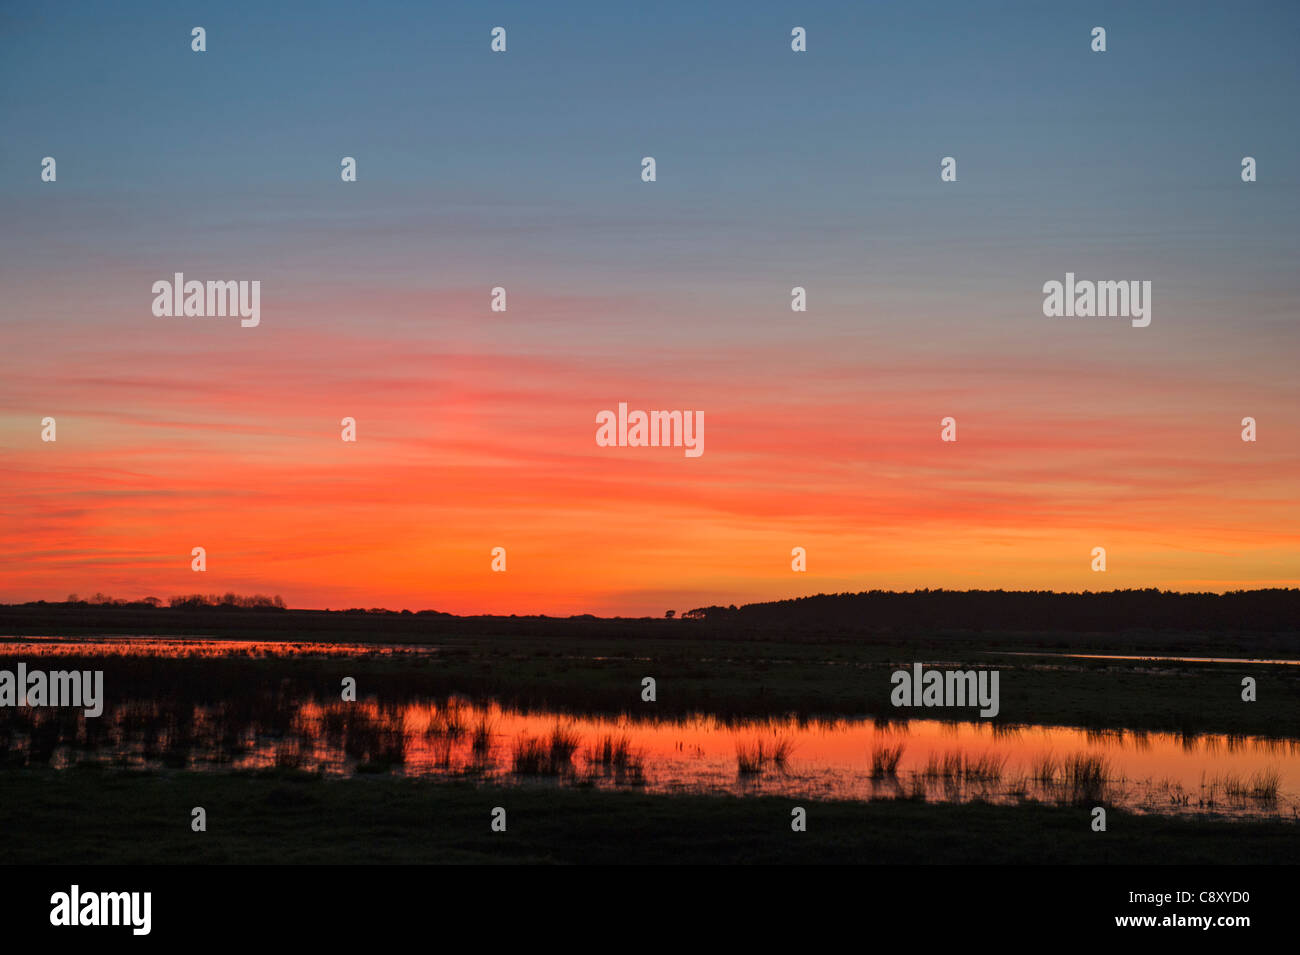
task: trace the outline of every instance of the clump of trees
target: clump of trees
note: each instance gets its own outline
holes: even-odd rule
[[[909,592],[873,591],[854,593],[824,594],[753,604],[695,608],[682,614],[683,619],[702,619],[727,625],[776,629],[814,627],[825,630],[885,630],[909,632],[917,629],[954,630],[1117,632],[1135,629],[1203,632],[1208,630],[1296,632],[1300,621],[1300,588],[1188,593],[1147,588],[1096,592],[1078,592],[926,589]]]
[[[69,595],[65,601],[67,605],[84,606],[102,606],[138,608],[145,607],[155,608],[163,606],[163,601],[156,597],[146,597],[133,600],[114,598],[100,592],[97,592],[90,597],[82,598],[75,593]]]
[[[287,609],[281,595],[270,596],[261,594],[246,596],[229,592],[225,594],[195,594],[170,597],[166,602],[167,607],[178,609],[207,608]],[[164,605],[164,600],[153,596],[130,600],[115,598],[98,592],[87,598],[81,598],[75,593],[68,596],[65,605],[140,608],[158,608]]]
[[[702,619],[717,619],[735,616],[738,610],[737,605],[733,604],[728,607],[717,606],[717,605],[704,608],[695,608],[682,614],[683,619],[697,620]],[[746,609],[752,605],[746,605]]]
[[[279,595],[273,597],[260,594],[244,596],[229,592],[223,595],[208,595],[196,594],[185,596],[173,596],[169,601],[169,607],[178,609],[222,607],[256,609],[285,609],[285,603]]]

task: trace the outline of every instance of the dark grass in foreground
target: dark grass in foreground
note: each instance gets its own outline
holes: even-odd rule
[[[736,798],[541,788],[476,787],[471,784],[382,777],[327,780],[303,774],[160,774],[95,771],[14,770],[0,774],[0,828],[5,832],[4,863],[119,863],[612,863],[1125,864],[1285,864],[1300,858],[1300,825],[1286,822],[1232,823],[1109,812],[1109,832],[1091,832],[1088,807],[941,805],[902,800],[867,803],[821,802],[780,797]],[[495,805],[508,810],[508,832],[490,832],[490,812]],[[208,832],[190,832],[190,810],[197,805],[207,809]],[[797,804],[808,809],[807,832],[792,832],[790,810]]]

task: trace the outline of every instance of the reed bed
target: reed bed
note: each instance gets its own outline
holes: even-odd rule
[[[579,746],[577,734],[558,724],[547,738],[522,735],[516,740],[512,756],[513,772],[522,775],[564,775],[573,771],[573,758]]]
[[[1075,754],[1063,760],[1061,772],[1062,782],[1068,791],[1070,801],[1077,803],[1102,801],[1105,797],[1108,780],[1111,774],[1109,762],[1104,757],[1084,754]]]
[[[475,757],[480,760],[485,759],[490,752],[493,729],[492,725],[486,716],[482,716],[475,727],[471,739],[471,749]]]
[[[770,768],[783,772],[793,748],[793,742],[786,738],[779,737],[769,742],[758,740],[748,744],[737,742],[736,746],[738,770],[743,775],[758,775]]]
[[[1061,762],[1050,751],[1034,762],[1031,771],[1031,777],[1040,784],[1049,785],[1055,782],[1062,767]]]
[[[940,779],[950,782],[995,782],[1001,778],[1006,767],[1007,759],[1003,754],[987,753],[976,756],[970,756],[958,751],[949,751],[942,754],[931,754],[921,774],[926,779]]]
[[[897,775],[898,768],[906,745],[902,742],[894,744],[876,744],[873,748],[871,754],[871,778],[893,777]]]
[[[584,754],[588,766],[599,767],[608,770],[626,770],[639,760],[632,748],[630,740],[624,735],[615,736],[607,733],[590,746]]]

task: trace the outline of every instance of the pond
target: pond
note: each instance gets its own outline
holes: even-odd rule
[[[456,696],[389,703],[367,698],[351,703],[309,695],[187,704],[146,698],[113,699],[111,691],[102,717],[88,720],[69,710],[8,708],[0,716],[0,760],[10,765],[46,765],[65,768],[81,762],[194,771],[283,767],[334,775],[376,773],[465,777],[526,785],[625,787],[664,793],[780,794],[796,798],[1082,803],[1106,802],[1142,812],[1207,813],[1242,818],[1277,815],[1292,819],[1300,806],[1300,740],[1028,725],[864,717],[724,719],[708,714],[669,719],[622,716],[578,716],[553,710],[522,710]],[[300,654],[435,654],[437,647],[319,644],[167,638],[72,640],[27,639],[0,643],[6,656],[36,658],[99,654],[208,657]]]

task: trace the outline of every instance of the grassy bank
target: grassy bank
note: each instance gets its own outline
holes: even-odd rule
[[[901,802],[847,803],[764,797],[657,796],[637,793],[541,788],[511,788],[384,777],[327,780],[301,774],[159,774],[82,770],[11,770],[0,774],[0,829],[6,832],[5,863],[325,863],[560,863],[1179,864],[1293,863],[1300,855],[1300,825],[1281,822],[1231,823],[1109,812],[1107,833],[1091,832],[1088,807],[948,805]],[[799,804],[808,810],[807,832],[791,832],[791,808]],[[507,809],[507,832],[491,832],[489,816],[496,805]],[[191,808],[207,810],[208,832],[190,831]]]

